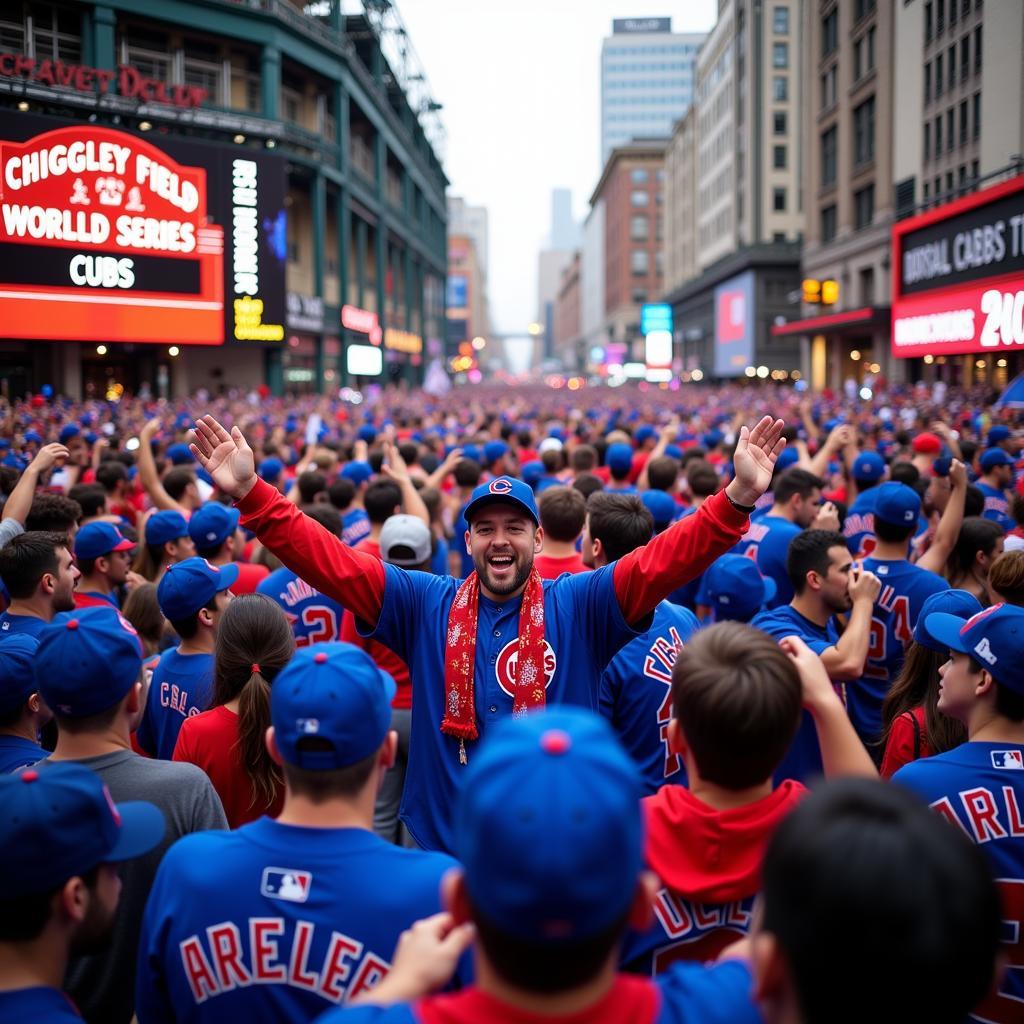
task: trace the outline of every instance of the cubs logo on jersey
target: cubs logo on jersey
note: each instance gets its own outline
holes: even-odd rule
[[[518,659],[518,648],[519,642],[518,637],[507,643],[498,655],[495,668],[497,680],[503,691],[510,697],[515,697],[516,677],[516,670]],[[545,639],[544,646],[544,657],[543,661],[545,677],[545,689],[549,686],[554,676],[557,665],[556,655],[550,643]]]

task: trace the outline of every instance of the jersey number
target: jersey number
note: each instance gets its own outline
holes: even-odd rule
[[[1018,979],[1024,977],[1024,880],[1003,880],[996,880],[1001,900],[1004,935],[1002,950],[1006,958],[1007,973],[1016,975]],[[972,1018],[994,1024],[1010,1024],[1021,1020],[1024,1015],[1024,1001],[1018,996],[1010,996],[1000,989],[992,992],[972,1014]]]
[[[296,648],[303,647],[322,642],[330,642],[338,639],[339,633],[336,614],[332,609],[321,606],[314,606],[303,609],[300,616],[286,613],[294,632],[295,623],[300,621],[306,632],[302,635],[296,635]]]
[[[912,631],[910,625],[909,600],[904,594],[893,599],[887,620],[877,617],[872,617],[869,635],[869,649],[864,671],[865,678],[889,679],[889,671],[886,665],[888,633],[890,625],[895,636],[904,650],[912,638]]]

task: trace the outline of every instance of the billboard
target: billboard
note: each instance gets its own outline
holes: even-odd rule
[[[671,32],[671,17],[649,17],[643,18],[613,19],[613,34],[634,34],[667,33]]]
[[[715,339],[713,372],[715,376],[726,377],[743,375],[745,368],[753,362],[754,354],[755,304],[755,280],[753,271],[747,271],[719,285],[715,290]]]
[[[20,114],[0,117],[0,337],[55,340],[220,345],[227,339],[280,342],[284,340],[285,288],[284,163],[280,158],[249,150],[156,139],[95,124],[62,122]]]
[[[910,357],[938,354],[961,354],[991,351],[1024,344],[1024,175],[893,225],[893,251],[892,351],[895,356]]]
[[[449,275],[447,279],[447,288],[446,305],[449,311],[466,309],[468,302],[468,278],[464,275]]]

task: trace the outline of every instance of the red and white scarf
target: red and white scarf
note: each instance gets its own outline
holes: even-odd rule
[[[446,639],[445,685],[446,708],[440,731],[460,740],[460,763],[467,763],[465,740],[477,740],[479,734],[476,721],[474,678],[480,588],[477,573],[473,572],[460,586],[449,612]],[[546,694],[543,584],[538,570],[533,568],[527,580],[520,609],[513,714],[517,716],[546,706]]]

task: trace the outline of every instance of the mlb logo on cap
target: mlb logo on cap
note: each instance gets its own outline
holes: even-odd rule
[[[966,622],[955,616],[943,613],[934,613],[928,616],[927,625],[928,632],[948,649],[974,658],[980,666],[989,672],[996,683],[1019,694],[1024,694],[1024,659],[1020,658],[1024,646],[1024,608],[999,603],[975,615]]]

